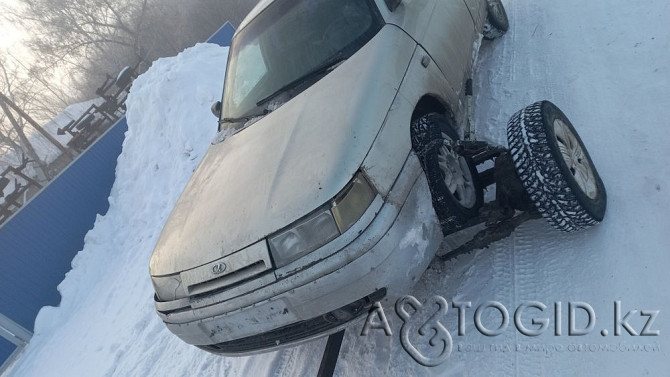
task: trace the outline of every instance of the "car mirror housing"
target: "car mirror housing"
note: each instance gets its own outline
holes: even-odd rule
[[[218,120],[221,117],[222,105],[221,101],[216,101],[211,107],[211,111],[213,115],[217,117]]]

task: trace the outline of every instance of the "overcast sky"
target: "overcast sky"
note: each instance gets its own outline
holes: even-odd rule
[[[0,53],[4,54],[11,53],[13,56],[21,58],[23,60],[27,58],[29,54],[27,49],[23,46],[23,41],[26,37],[25,31],[17,26],[9,23],[0,17]],[[16,0],[0,0],[0,7],[17,5],[18,1]]]

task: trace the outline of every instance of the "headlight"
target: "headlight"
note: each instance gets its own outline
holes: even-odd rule
[[[176,275],[157,277],[151,277],[155,292],[159,300],[164,302],[168,301],[172,301],[186,297],[186,293],[181,281],[180,275],[176,274]]]
[[[358,173],[354,178],[336,198],[328,205],[302,219],[287,229],[268,238],[270,249],[277,267],[281,267],[321,247],[349,229],[363,215],[374,199],[377,194],[362,174]]]
[[[337,227],[329,208],[325,208],[302,220],[295,226],[269,239],[270,247],[272,251],[275,262],[278,266],[283,266],[300,257],[322,246],[336,237],[340,235]]]
[[[359,173],[354,178],[333,202],[332,212],[339,229],[342,234],[351,227],[356,222],[357,222],[370,205],[376,196],[375,192],[365,178]]]

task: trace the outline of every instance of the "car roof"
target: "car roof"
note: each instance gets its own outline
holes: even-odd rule
[[[238,31],[242,29],[252,20],[256,17],[272,3],[277,0],[261,0],[249,13],[243,20],[240,24],[238,28]]]

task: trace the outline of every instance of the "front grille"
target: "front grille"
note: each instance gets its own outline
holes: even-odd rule
[[[265,241],[261,241],[248,247],[230,255],[196,268],[184,271],[180,275],[188,295],[191,299],[196,301],[208,296],[214,295],[234,288],[272,269],[272,264],[269,252]]]
[[[232,288],[233,287],[251,279],[268,269],[268,268],[262,260],[239,269],[229,274],[189,286],[188,290],[191,298],[197,298]]]
[[[386,289],[383,288],[365,297],[326,314],[309,320],[302,321],[289,325],[261,334],[212,345],[202,346],[197,347],[209,352],[224,354],[238,354],[256,351],[278,346],[284,344],[292,343],[336,328],[359,317],[368,312],[373,303],[382,300],[386,295]]]

